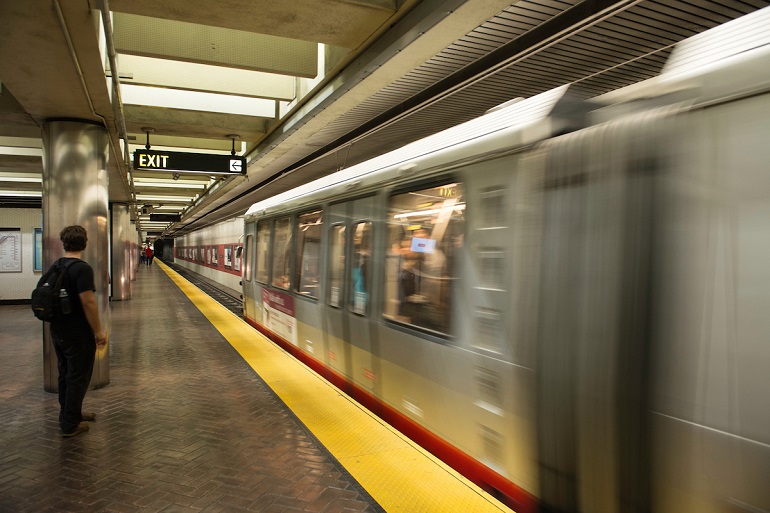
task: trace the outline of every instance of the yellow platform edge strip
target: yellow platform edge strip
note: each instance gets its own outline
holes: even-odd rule
[[[367,410],[264,336],[243,320],[225,308],[157,259],[159,266],[204,315],[250,366],[283,401],[327,449],[387,512],[454,512],[459,513],[508,512],[512,511],[448,466]]]

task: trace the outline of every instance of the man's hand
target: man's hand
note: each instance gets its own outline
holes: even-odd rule
[[[97,305],[94,292],[92,291],[84,291],[79,294],[80,299],[82,304],[85,316],[95,335],[96,342],[98,347],[105,347],[107,340],[106,332],[102,328],[99,318]]]

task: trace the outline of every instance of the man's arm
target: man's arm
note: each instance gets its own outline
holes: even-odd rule
[[[107,337],[105,332],[102,329],[98,313],[98,308],[95,297],[94,291],[88,290],[78,294],[87,320],[95,335],[97,345],[101,347],[105,345],[107,341]]]

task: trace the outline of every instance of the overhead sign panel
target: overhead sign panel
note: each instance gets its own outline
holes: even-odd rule
[[[180,152],[148,150],[143,149],[134,151],[133,164],[135,170],[151,170],[195,173],[235,175],[246,174],[246,158],[239,156]]]
[[[181,222],[181,214],[150,214],[150,221],[171,222]]]

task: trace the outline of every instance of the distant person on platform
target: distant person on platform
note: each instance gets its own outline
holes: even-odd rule
[[[94,366],[96,348],[106,346],[107,336],[101,325],[95,294],[94,272],[90,265],[80,258],[87,245],[87,231],[81,226],[76,225],[66,227],[59,233],[65,252],[60,264],[73,261],[67,269],[66,286],[71,305],[71,312],[64,320],[51,322],[51,334],[58,362],[58,392],[61,409],[59,419],[63,437],[72,437],[89,430],[88,421],[95,421],[95,414],[82,412],[82,404],[90,382]]]
[[[154,254],[153,251],[149,245],[145,250],[145,259],[148,266],[152,265],[153,258]]]

